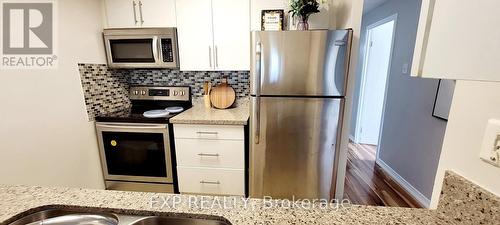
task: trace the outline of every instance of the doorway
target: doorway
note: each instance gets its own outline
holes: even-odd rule
[[[378,146],[379,142],[384,110],[387,83],[391,61],[397,15],[393,15],[368,26],[366,31],[365,50],[361,76],[360,97],[358,101],[358,110],[356,122],[355,141],[356,143],[374,146]]]

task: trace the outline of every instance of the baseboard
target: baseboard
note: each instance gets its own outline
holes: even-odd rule
[[[354,136],[350,134],[349,137],[349,138],[352,143],[356,143]]]
[[[408,182],[383,161],[377,157],[376,162],[376,163],[383,171],[386,174],[403,189],[408,194],[417,202],[419,203],[421,207],[425,208],[429,208],[430,206],[430,200]]]

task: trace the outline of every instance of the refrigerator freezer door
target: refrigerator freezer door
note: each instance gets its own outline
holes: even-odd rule
[[[344,96],[349,54],[350,52],[351,30],[320,30],[316,31],[256,31],[252,32],[251,65],[251,95],[259,95],[258,85],[260,85],[260,95],[291,96]]]
[[[336,144],[340,114],[345,100],[338,98],[302,98],[288,97],[284,98],[272,97],[251,98],[251,106],[252,114],[250,126],[250,197],[261,198],[265,196],[282,199],[302,198],[313,199],[323,198],[329,199],[334,190],[332,182],[336,165],[335,154],[338,147]],[[260,115],[253,112],[258,110]]]

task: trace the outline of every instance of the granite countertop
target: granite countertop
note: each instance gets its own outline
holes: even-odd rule
[[[78,209],[86,211],[102,211],[126,214],[141,215],[185,216],[193,218],[214,218],[214,216],[222,216],[233,224],[398,224],[500,224],[500,202],[498,197],[484,190],[452,172],[448,172],[445,178],[440,203],[437,210],[346,205],[327,209],[318,207],[306,209],[288,205],[268,205],[263,200],[251,199],[247,202],[238,198],[230,204],[224,205],[212,203],[223,197],[204,197],[207,203],[204,207],[195,200],[203,197],[199,196],[112,191],[54,187],[56,188],[0,185],[0,224],[6,224],[37,210],[49,208],[56,208],[73,210]],[[177,199],[180,203],[175,206],[173,199]],[[169,204],[163,205],[163,200]],[[211,209],[210,205],[216,205]]]
[[[171,118],[169,121],[174,124],[197,124],[220,125],[246,125],[249,117],[249,103],[247,98],[240,99],[234,104],[232,108],[226,109],[205,108],[202,97],[197,99],[193,100],[193,107]]]

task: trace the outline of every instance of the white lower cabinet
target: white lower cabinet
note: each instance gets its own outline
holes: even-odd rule
[[[245,196],[245,157],[244,126],[214,125],[200,125],[174,124],[174,134],[179,191],[182,193],[197,194],[230,195]]]
[[[244,140],[229,140],[189,139],[175,139],[176,145],[177,166],[184,166],[223,168],[244,169],[244,151],[240,151],[244,148]]]
[[[229,195],[244,196],[245,194],[244,170],[240,169],[225,169],[215,168],[193,167],[186,167],[178,166],[177,168],[179,184],[179,189],[181,193],[209,194],[218,195]]]
[[[174,124],[174,132],[175,138],[189,139],[208,140],[244,140],[244,133],[243,126],[218,125],[205,125],[183,124]]]

